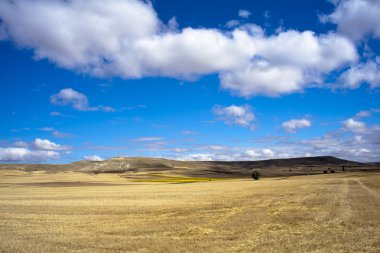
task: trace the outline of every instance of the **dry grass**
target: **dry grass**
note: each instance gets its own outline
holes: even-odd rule
[[[183,180],[180,176],[161,175],[156,178],[169,180],[165,183],[123,178],[114,174],[54,173],[36,172],[30,173],[11,171],[0,171],[0,252],[218,252],[380,252],[380,174],[340,173],[326,175],[263,179],[257,181],[242,179],[208,181],[183,184],[173,184],[171,180]]]
[[[223,180],[227,180],[230,178],[224,178],[202,177],[198,177],[182,176],[163,173],[137,173],[129,174],[128,176],[127,172],[125,175],[121,174],[121,177],[128,179],[129,179],[133,182],[150,182],[171,183],[188,183],[203,182],[212,181]]]

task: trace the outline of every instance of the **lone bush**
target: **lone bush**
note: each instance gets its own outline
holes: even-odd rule
[[[258,171],[254,170],[254,172],[253,170],[251,175],[254,180],[259,180],[260,176],[260,173]]]

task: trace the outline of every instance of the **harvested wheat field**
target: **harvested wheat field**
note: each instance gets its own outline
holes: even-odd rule
[[[380,173],[340,173],[320,175],[274,178],[266,178],[255,181],[249,179],[193,180],[184,181],[180,178],[166,180],[134,180],[114,174],[97,174],[73,172],[48,173],[44,172],[26,172],[3,170],[0,176],[0,252],[380,252]]]

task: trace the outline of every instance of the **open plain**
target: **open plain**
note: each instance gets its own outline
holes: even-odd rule
[[[0,253],[151,253],[215,253],[243,252],[252,253],[380,253],[380,0],[231,0],[227,1],[205,0],[0,0]]]
[[[115,173],[88,173],[67,171],[57,172],[9,170],[3,169],[0,174],[0,252],[380,252],[380,173],[372,172],[344,172],[304,176],[263,178],[257,181],[245,178],[239,179],[217,178],[193,178],[186,176],[155,174],[150,177],[139,177],[135,179]]]

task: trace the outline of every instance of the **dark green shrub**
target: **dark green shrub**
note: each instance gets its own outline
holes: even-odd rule
[[[258,171],[254,170],[253,170],[251,175],[254,180],[259,180],[260,176],[260,173]]]

